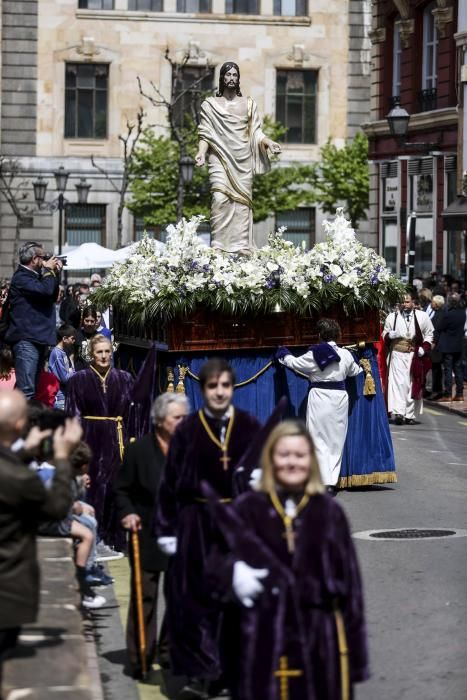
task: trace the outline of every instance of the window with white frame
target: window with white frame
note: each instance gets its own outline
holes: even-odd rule
[[[392,97],[400,97],[401,77],[401,52],[402,54],[401,42],[400,25],[398,21],[395,21],[393,27],[393,51],[392,74]]]
[[[184,13],[211,13],[211,0],[177,0],[177,12]]]
[[[226,14],[246,14],[255,15],[259,14],[259,0],[226,0],[225,5],[225,10]]]
[[[94,242],[100,245],[105,245],[106,231],[106,205],[88,204],[68,204],[65,210],[65,236],[66,244],[70,246],[78,246],[84,243],[90,242]]]
[[[301,207],[295,210],[284,211],[276,214],[276,229],[283,226],[288,228],[283,234],[283,238],[292,242],[295,246],[300,245],[304,242],[306,249],[310,249],[315,244],[315,209],[312,207]]]
[[[274,15],[285,16],[305,16],[307,12],[307,0],[274,0],[274,5],[273,7]]]
[[[436,3],[432,3],[425,8],[423,15],[423,29],[422,66],[422,90],[430,90],[436,88],[437,80],[437,58],[438,34],[432,10],[436,7]]]

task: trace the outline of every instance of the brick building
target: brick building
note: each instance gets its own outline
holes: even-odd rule
[[[407,216],[414,211],[416,215],[415,275],[422,276],[434,270],[463,279],[465,272],[465,237],[463,232],[453,228],[452,220],[442,216],[445,209],[455,201],[461,186],[462,164],[462,144],[460,79],[461,51],[456,44],[458,25],[458,4],[456,0],[374,0],[373,5],[372,28],[372,73],[371,122],[364,127],[370,139],[371,187],[370,228],[378,233],[379,249],[396,274],[406,274]],[[410,117],[406,133],[397,138],[391,135],[387,116],[396,107],[392,115],[403,115],[403,109]]]
[[[121,169],[119,134],[125,131],[126,120],[134,118],[140,99],[136,78],[140,76],[146,86],[151,79],[168,96],[173,87],[170,67],[163,58],[167,46],[174,57],[190,54],[187,70],[192,75],[212,64],[214,85],[222,62],[229,59],[240,63],[242,88],[257,101],[260,112],[284,120],[289,128],[281,162],[310,162],[318,159],[320,147],[330,138],[339,146],[369,118],[370,72],[370,0],[348,0],[168,0],[3,0],[1,4],[1,155],[17,160],[27,184],[29,203],[33,205],[31,181],[41,174],[48,182],[47,200],[56,195],[53,171],[62,165],[71,173],[65,195],[70,201],[65,213],[64,242],[75,245],[90,240],[115,248],[118,195],[90,162],[91,155],[118,180]],[[311,206],[276,217],[254,229],[257,242],[262,244],[268,231],[276,225],[287,224],[294,239],[313,243],[321,228],[321,214]],[[22,224],[21,239],[43,239],[48,248],[57,245],[58,215],[34,211]],[[0,202],[0,274],[10,273],[14,246],[15,218],[4,200]],[[125,211],[123,241],[129,241],[141,235],[141,226]],[[92,186],[86,204],[77,204],[75,186],[83,175]],[[149,123],[162,124],[165,115],[155,113],[146,102]]]

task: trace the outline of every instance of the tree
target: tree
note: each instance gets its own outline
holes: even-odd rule
[[[127,205],[126,198],[130,180],[130,175],[131,167],[137,145],[144,128],[144,110],[140,107],[137,113],[135,124],[127,120],[127,125],[126,133],[118,136],[123,146],[122,161],[123,167],[122,174],[117,177],[112,176],[105,168],[96,163],[93,155],[91,155],[91,163],[106,179],[111,185],[114,190],[119,196],[119,200],[117,214],[117,247],[122,247],[123,221],[123,210]]]
[[[320,149],[321,160],[314,169],[310,181],[311,195],[310,199],[321,206],[322,210],[333,215],[338,205],[345,202],[345,209],[352,222],[352,226],[357,229],[360,220],[366,220],[367,216],[366,211],[369,205],[368,141],[364,133],[357,133],[353,140],[347,143],[343,148],[339,148],[332,144],[330,140]]]
[[[15,237],[13,247],[12,267],[15,269],[21,236],[21,227],[31,215],[32,210],[29,206],[20,204],[27,199],[28,193],[26,188],[29,188],[28,180],[24,179],[17,180],[21,172],[20,166],[17,160],[0,156],[0,193],[9,205],[16,219],[15,232]]]

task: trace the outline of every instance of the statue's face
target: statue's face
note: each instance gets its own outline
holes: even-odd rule
[[[239,76],[237,70],[232,66],[224,75],[224,87],[229,88],[237,88],[239,81]]]

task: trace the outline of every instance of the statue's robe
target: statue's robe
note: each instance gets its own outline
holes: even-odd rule
[[[311,496],[307,504],[292,522],[295,535],[294,552],[290,553],[286,542],[284,524],[267,494],[258,492],[249,492],[241,496],[229,507],[225,517],[217,517],[225,538],[227,550],[220,548],[211,555],[208,568],[211,584],[225,600],[233,596],[231,585],[234,561],[243,561],[255,568],[267,568],[270,574],[260,581],[265,588],[251,609],[238,604],[238,621],[240,629],[237,639],[237,648],[231,650],[232,660],[237,666],[230,671],[233,679],[232,696],[235,700],[279,700],[284,697],[294,700],[342,700],[343,683],[349,685],[368,679],[367,637],[364,615],[362,586],[357,559],[348,524],[342,508],[327,494]],[[343,624],[348,652],[348,671],[342,672],[336,618],[336,608]],[[287,679],[288,693],[281,695],[279,676],[281,661],[295,674]],[[283,507],[286,498],[278,492]]]
[[[202,103],[200,112],[199,137],[209,144],[208,157],[209,175],[212,195],[211,212],[211,231],[213,239],[212,246],[231,252],[248,251],[253,245],[252,189],[253,183],[253,175],[266,173],[270,168],[269,158],[263,142],[266,137],[262,130],[256,103],[248,96],[245,114],[243,117],[225,108],[221,100],[211,96]]]
[[[209,437],[197,413],[186,418],[178,427],[171,441],[165,472],[161,485],[156,521],[157,536],[177,536],[177,553],[170,562],[166,584],[168,633],[173,674],[206,679],[217,679],[222,671],[220,646],[223,641],[222,607],[212,598],[205,571],[207,558],[218,535],[218,531],[202,492],[201,482],[206,482],[216,491],[220,499],[234,498],[233,473],[239,461],[260,429],[260,425],[255,418],[237,408],[228,449],[230,461],[226,470],[220,460],[221,450]],[[206,415],[206,420],[216,435],[217,429],[215,421]]]
[[[88,494],[88,501],[95,509],[99,535],[108,545],[123,545],[122,534],[118,521],[113,486],[116,475],[122,461],[124,444],[128,441],[127,425],[131,402],[131,396],[134,380],[128,372],[112,368],[107,376],[105,393],[101,381],[94,371],[90,369],[81,370],[71,377],[68,383],[65,410],[68,414],[80,417],[83,428],[83,439],[91,448],[93,456],[89,468],[91,484]]]

